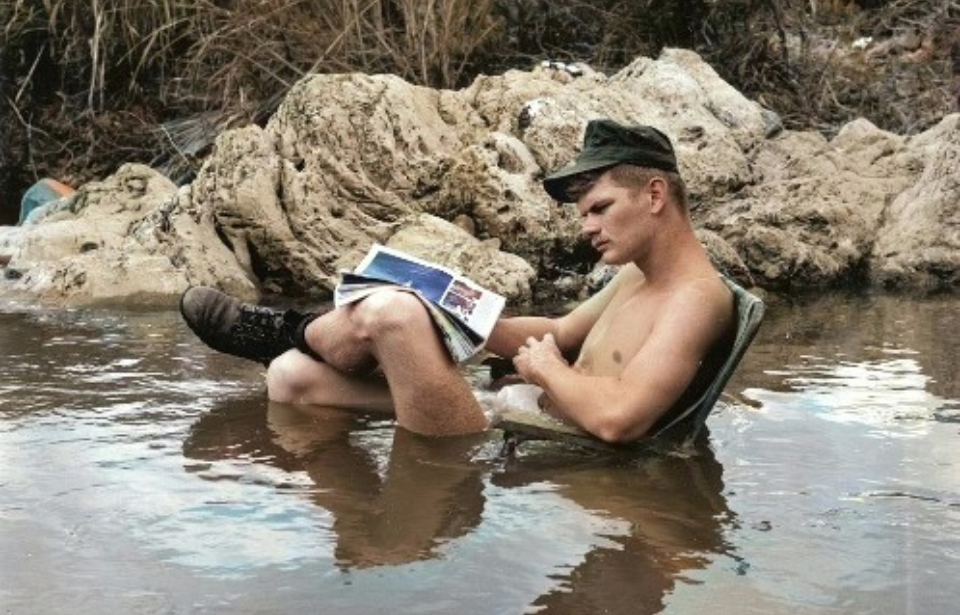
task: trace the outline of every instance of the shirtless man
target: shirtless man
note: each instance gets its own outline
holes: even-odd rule
[[[733,299],[694,233],[672,145],[667,137],[651,127],[622,125],[609,120],[594,120],[587,125],[582,152],[574,162],[544,179],[544,188],[559,202],[575,202],[582,219],[582,229],[607,264],[623,265],[607,287],[562,318],[528,317],[503,318],[495,326],[486,350],[513,360],[521,378],[542,388],[543,407],[555,416],[575,424],[608,442],[625,442],[644,436],[680,399],[710,351],[727,340],[734,323]],[[190,327],[212,348],[269,364],[267,380],[269,398],[282,402],[391,412],[407,430],[427,435],[452,435],[484,430],[488,422],[465,379],[446,351],[424,306],[410,293],[384,290],[361,301],[315,317],[243,304],[212,289],[192,288],[181,298],[181,310]]]

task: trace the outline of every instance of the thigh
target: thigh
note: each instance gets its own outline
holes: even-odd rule
[[[303,405],[312,405],[393,413],[393,405],[389,388],[384,378],[379,375],[355,376],[347,375],[327,364],[313,359],[297,350],[290,350],[273,361],[267,372],[268,396],[274,401]]]
[[[487,427],[487,420],[470,387],[457,365],[451,358],[428,311],[413,294],[405,292],[376,293],[363,301],[358,307],[356,315],[361,327],[369,336],[374,354],[388,382],[399,424],[416,433],[432,435],[451,435],[481,431]]]

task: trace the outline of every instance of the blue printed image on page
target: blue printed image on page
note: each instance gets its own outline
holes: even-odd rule
[[[367,276],[391,281],[403,285],[410,286],[418,290],[427,299],[438,304],[444,292],[452,280],[452,276],[442,271],[415,263],[381,251],[360,273]]]

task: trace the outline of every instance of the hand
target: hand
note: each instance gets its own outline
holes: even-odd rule
[[[518,373],[529,383],[543,386],[543,377],[547,370],[560,365],[564,367],[568,366],[561,353],[552,334],[548,333],[540,341],[530,336],[524,345],[520,347],[513,361]]]

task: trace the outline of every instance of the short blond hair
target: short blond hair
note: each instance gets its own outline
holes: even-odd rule
[[[618,185],[631,190],[641,190],[646,187],[653,178],[659,177],[665,181],[668,187],[668,195],[684,212],[688,212],[688,197],[685,183],[678,173],[629,164],[621,164],[611,168],[583,173],[571,178],[566,188],[567,192],[573,199],[577,200],[590,190],[593,186],[605,172],[610,171],[610,177]]]

